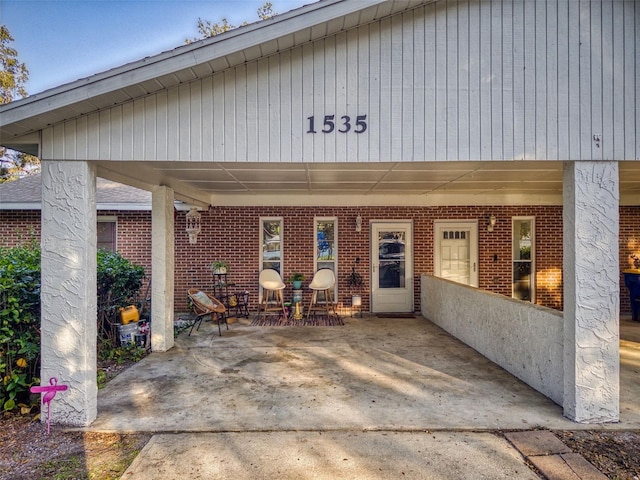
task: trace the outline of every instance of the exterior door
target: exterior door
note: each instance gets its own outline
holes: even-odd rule
[[[436,221],[434,225],[435,239],[435,263],[435,275],[456,282],[477,287],[478,283],[478,227],[476,221]]]
[[[413,312],[413,286],[412,225],[411,221],[387,222],[372,222],[371,229],[372,234],[371,249],[371,312]]]

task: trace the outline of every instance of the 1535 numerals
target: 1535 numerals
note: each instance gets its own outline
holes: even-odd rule
[[[335,115],[324,115],[324,119],[322,125],[321,133],[329,134],[335,131],[342,133],[347,133],[352,132],[358,134],[364,133],[367,129],[367,114],[363,115],[358,115],[353,122],[351,117],[347,115],[342,116],[336,120]],[[307,117],[308,125],[308,129],[306,133],[319,133],[316,129],[315,116]]]

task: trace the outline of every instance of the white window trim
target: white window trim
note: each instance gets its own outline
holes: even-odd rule
[[[334,224],[334,272],[336,279],[333,295],[334,303],[338,303],[338,283],[339,273],[338,269],[339,261],[339,226],[338,217],[334,216],[318,216],[314,218],[313,250],[314,266],[314,274],[318,269],[317,251],[316,253],[317,246],[318,222],[323,221],[332,221]]]
[[[118,250],[118,217],[114,215],[97,215],[97,223],[115,223],[115,230],[114,235],[115,233],[114,244],[114,251],[117,252]]]
[[[280,272],[281,278],[284,274],[284,234],[284,217],[280,216],[259,217],[259,233],[260,231],[259,240],[259,271],[261,272],[264,268],[264,260],[262,246],[264,243],[264,232],[263,225],[265,221],[271,222],[276,221],[280,222],[281,227],[280,230]],[[259,285],[259,301],[262,302],[262,287]]]
[[[516,221],[521,221],[526,220],[531,222],[531,260],[530,258],[531,268],[530,281],[531,297],[530,302],[535,304],[537,300],[536,277],[536,228],[535,216],[513,216],[512,221],[511,248],[511,275],[512,297],[514,299],[514,290],[513,265],[517,261],[513,256],[513,243],[515,239],[515,231],[514,226]]]

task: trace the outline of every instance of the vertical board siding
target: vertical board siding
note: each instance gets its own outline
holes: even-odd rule
[[[624,48],[623,52],[624,70],[624,89],[625,107],[624,114],[625,158],[640,158],[640,153],[638,152],[640,121],[640,45],[640,35],[637,27],[640,23],[640,6],[635,2],[623,2],[624,32]]]
[[[468,118],[469,159],[478,159],[477,153],[481,148],[480,140],[481,136],[478,131],[472,132],[472,129],[478,129],[481,124],[480,79],[480,60],[481,56],[480,43],[480,28],[477,22],[480,6],[476,1],[470,1],[468,5],[468,12],[469,16],[468,31],[469,54],[468,58],[469,70],[468,74],[469,90],[469,108],[467,113],[459,116]]]
[[[639,2],[619,0],[603,2],[559,0],[526,3],[519,0],[440,0],[251,62],[68,122],[63,127],[51,126],[43,137],[43,159],[67,159],[304,162],[358,162],[447,160],[592,159],[623,160],[640,159],[640,65]],[[367,115],[367,132],[361,135],[354,132],[357,115]],[[322,133],[331,115],[335,125],[332,133]],[[307,132],[311,115],[315,121],[316,134]],[[350,132],[342,133],[346,117],[350,116]]]
[[[461,111],[470,112],[470,97],[469,70],[470,48],[469,25],[469,1],[461,1],[458,6],[457,19],[458,23],[456,43],[457,61],[456,78],[458,83],[458,87],[456,93],[458,106]],[[460,160],[470,160],[469,130],[470,122],[470,113],[466,115],[456,115],[457,123],[457,146],[458,150],[457,155]]]

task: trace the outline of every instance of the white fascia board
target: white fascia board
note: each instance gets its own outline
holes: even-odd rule
[[[16,137],[11,137],[9,141],[1,145],[4,147],[36,156],[40,157],[41,132],[37,131]],[[2,117],[0,117],[0,122],[2,121]]]
[[[29,203],[21,202],[12,203],[8,202],[0,202],[0,210],[41,210],[41,202],[34,203],[28,202]]]
[[[107,203],[98,203],[95,208],[99,211],[109,210],[116,211],[151,211],[152,208],[151,204],[145,204]]]
[[[210,61],[309,27],[379,4],[384,3],[389,0],[326,0],[300,8],[272,18],[242,27],[169,51],[115,68],[23,99],[0,106],[0,126],[10,124],[104,94]]]
[[[268,194],[234,194],[212,195],[211,205],[215,207],[222,206],[232,207],[253,206],[257,205],[318,207],[329,206],[413,206],[436,207],[440,206],[507,205],[513,206],[536,205],[562,205],[562,194],[541,194],[537,195],[505,194],[498,194],[480,195],[459,193],[431,194],[339,194],[320,193],[316,194],[284,194],[280,195]]]
[[[152,211],[152,204],[113,203],[97,203],[96,208],[97,212],[104,211]],[[0,203],[0,210],[41,210],[41,202],[36,203]],[[175,209],[179,211],[187,211],[192,208],[196,208],[199,210],[206,210],[209,205],[184,203],[180,201],[176,201],[174,204]]]

